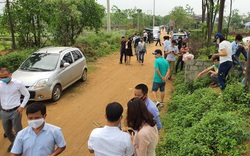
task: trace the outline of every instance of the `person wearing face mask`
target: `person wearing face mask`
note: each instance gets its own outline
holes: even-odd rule
[[[162,128],[162,125],[160,121],[159,111],[155,104],[153,102],[148,96],[148,89],[147,85],[143,84],[139,84],[135,87],[134,94],[136,98],[140,98],[144,101],[147,108],[150,113],[154,116],[154,120],[156,121],[156,124],[158,131]]]
[[[224,90],[226,87],[226,79],[230,69],[231,69],[233,63],[232,62],[232,46],[230,42],[226,40],[225,39],[221,33],[216,33],[214,37],[214,42],[215,42],[220,45],[219,46],[218,52],[220,53],[214,54],[213,53],[212,58],[218,57],[219,55],[220,61],[220,65],[218,71],[218,83],[220,87],[221,90]]]
[[[201,72],[197,75],[197,78],[199,78],[204,74],[210,74],[210,77],[212,81],[211,86],[213,88],[214,88],[218,87],[218,83],[217,79],[218,75],[219,61],[219,57],[214,57],[216,58],[213,58],[214,65],[211,66]]]
[[[21,129],[22,131],[22,125],[21,121],[22,117],[22,112],[29,99],[30,95],[24,84],[17,80],[12,78],[11,76],[11,72],[6,68],[2,68],[0,71],[0,103],[2,108],[1,111],[1,116],[3,128],[5,133],[7,137],[10,141],[11,143],[7,150],[9,153],[13,145],[13,143],[15,139],[15,134],[17,134]],[[24,97],[22,102],[21,104],[20,98],[22,94]],[[14,134],[13,132],[14,129]]]
[[[160,49],[156,49],[154,53],[153,54],[155,57],[156,58],[154,62],[154,77],[153,81],[152,92],[155,102],[156,106],[163,106],[164,104],[164,97],[166,81],[167,80],[170,73],[170,67],[168,61],[162,57],[162,51]],[[161,95],[161,100],[160,103],[157,99],[157,93],[158,89],[160,89]]]
[[[54,156],[58,155],[64,151],[66,147],[66,142],[65,142],[61,128],[45,122],[45,119],[47,115],[46,112],[46,106],[43,104],[39,102],[34,102],[27,107],[26,112],[27,117],[29,126],[25,128],[18,133],[14,142],[13,147],[11,151],[11,156],[17,156],[21,155],[28,156]],[[56,148],[54,147],[57,146]]]

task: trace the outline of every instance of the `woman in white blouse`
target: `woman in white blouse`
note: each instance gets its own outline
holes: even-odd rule
[[[142,99],[138,98],[133,98],[128,102],[127,107],[127,126],[133,128],[134,131],[135,129],[135,134],[132,138],[134,145],[136,153],[135,152],[136,156],[156,156],[155,152],[156,146],[158,142],[158,131],[156,126],[156,122],[153,117],[153,116],[148,110],[145,104]]]

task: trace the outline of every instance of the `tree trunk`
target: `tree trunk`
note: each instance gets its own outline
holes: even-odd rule
[[[250,83],[250,43],[248,43],[248,51],[247,64],[246,68],[245,83],[246,83],[245,88],[248,93],[249,91],[250,85],[249,87]]]
[[[206,6],[206,0],[202,0],[202,24],[204,24],[205,20]],[[202,25],[202,33],[204,36],[205,41],[206,39],[206,37],[204,28]]]
[[[227,39],[228,36],[230,24],[231,20],[232,12],[232,0],[230,0],[230,12],[227,25],[226,35],[225,35]]]
[[[207,42],[207,47],[210,47],[211,46],[211,42],[212,28],[212,22],[213,8],[213,0],[208,0],[211,2],[206,1],[207,13],[207,35],[208,39]]]
[[[218,33],[222,33],[223,23],[223,16],[224,18],[223,14],[224,14],[225,0],[220,0],[219,14],[218,27],[218,31],[217,29]]]
[[[9,21],[11,34],[12,42],[12,49],[15,50],[16,48],[15,38],[14,31],[14,27],[11,13],[10,8],[10,4],[9,0],[7,0],[6,3],[7,8],[8,12]]]

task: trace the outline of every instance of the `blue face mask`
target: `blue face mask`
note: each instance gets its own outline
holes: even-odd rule
[[[218,67],[219,65],[219,63],[218,63],[214,65],[216,66],[214,67]]]
[[[12,79],[10,78],[5,78],[1,79],[2,82],[7,83]]]

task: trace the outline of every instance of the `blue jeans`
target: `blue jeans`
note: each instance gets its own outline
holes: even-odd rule
[[[220,87],[221,90],[224,90],[226,87],[226,79],[230,69],[231,69],[233,63],[231,61],[228,61],[221,63],[219,67],[218,74],[218,83]]]
[[[139,54],[139,62],[140,60],[142,64],[144,61],[144,56],[145,52],[144,51],[140,51]]]
[[[232,55],[233,65],[236,66],[236,67],[240,73],[240,76],[243,76],[243,68],[239,60],[239,57],[241,53],[244,55],[245,59],[247,59],[247,53],[243,47],[239,47],[234,55]]]

